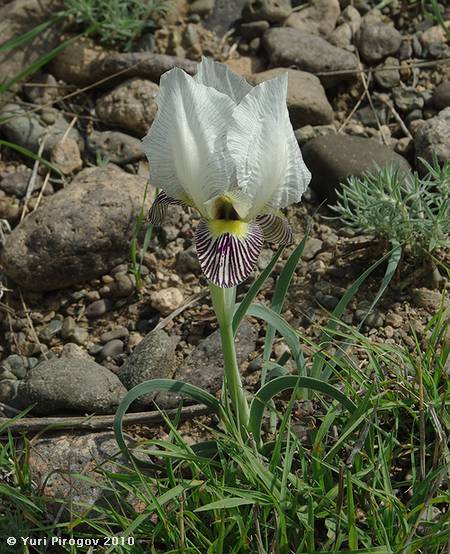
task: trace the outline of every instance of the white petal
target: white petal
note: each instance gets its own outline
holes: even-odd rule
[[[226,148],[226,128],[229,123],[235,104],[229,97],[211,88],[197,83],[181,69],[175,68],[163,75],[160,82],[160,90],[157,100],[159,110],[147,136],[143,140],[143,145],[150,164],[150,178],[153,186],[161,188],[171,197],[191,202],[202,212],[204,202],[228,189],[230,177],[233,171],[233,164]]]
[[[278,209],[300,200],[310,181],[311,175],[305,165],[290,122],[286,104],[287,86],[288,78],[286,74],[275,79],[267,81],[255,87],[243,99],[233,112],[233,121],[228,132],[228,147],[236,166],[238,187],[252,199],[252,216],[272,208]]]
[[[242,77],[236,74],[232,71],[224,64],[215,61],[209,58],[203,57],[201,62],[198,67],[198,71],[194,78],[197,82],[207,86],[212,87],[232,98],[234,102],[238,104],[247,93],[251,91],[253,87]]]

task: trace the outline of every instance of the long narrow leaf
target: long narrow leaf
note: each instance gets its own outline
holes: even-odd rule
[[[274,255],[271,261],[261,273],[247,292],[244,298],[237,308],[233,318],[233,331],[235,335],[238,328],[248,309],[272,271],[275,265],[284,249],[282,246]]]
[[[54,18],[46,21],[36,26],[27,32],[22,34],[18,37],[14,37],[0,45],[0,53],[4,53],[14,49],[30,41],[34,38],[42,33],[54,24],[59,18]]]
[[[50,162],[43,158],[37,155],[31,151],[17,144],[1,139],[0,140],[0,146],[4,146],[11,149],[15,150],[21,154],[30,158],[44,165],[56,173],[61,176],[62,175],[59,169],[54,165]]]
[[[308,237],[308,232],[306,232],[302,240],[292,253],[286,263],[277,281],[272,303],[272,309],[275,313],[280,314],[283,306],[286,295],[294,273],[301,257]],[[269,323],[266,333],[263,354],[263,361],[269,361],[276,332],[276,328]],[[267,371],[263,365],[261,377],[261,383],[263,386],[266,380]]]
[[[270,308],[261,304],[254,304],[249,307],[247,314],[249,315],[264,320],[284,338],[291,351],[292,357],[296,362],[302,359],[302,352],[300,346],[299,338],[294,328],[287,323],[282,317]]]

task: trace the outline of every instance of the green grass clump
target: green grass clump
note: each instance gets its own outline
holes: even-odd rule
[[[166,14],[171,8],[172,0],[65,0],[67,14],[73,16],[76,22],[87,28],[95,26],[94,35],[104,44],[123,47],[125,50],[130,49],[137,39],[147,30],[155,28],[154,17]]]
[[[432,166],[424,162],[428,171],[424,178],[415,173],[407,176],[403,170],[388,167],[367,175],[363,178],[352,177],[342,184],[341,190],[337,191],[338,201],[332,208],[345,225],[359,232],[376,235],[374,236],[393,245],[398,244],[413,254],[422,258],[436,249],[448,247],[450,230],[450,163],[446,162],[441,167],[435,162]]]
[[[168,439],[142,440],[135,452],[160,466],[152,471],[118,461],[107,471],[99,467],[103,501],[95,505],[85,505],[76,500],[45,498],[35,489],[27,461],[31,445],[18,452],[11,437],[0,446],[1,503],[0,528],[1,536],[50,536],[103,538],[109,536],[124,537],[118,545],[95,549],[95,553],[140,554],[149,553],[242,554],[311,554],[341,552],[389,554],[447,554],[450,525],[449,465],[450,395],[447,377],[449,349],[446,340],[448,314],[442,308],[425,328],[426,346],[411,332],[415,348],[376,343],[354,330],[342,327],[333,334],[333,343],[366,351],[366,362],[358,363],[338,349],[316,345],[306,369],[308,374],[317,355],[325,357],[326,365],[333,368],[330,380],[355,406],[351,411],[325,394],[315,392],[305,404],[298,400],[300,388],[284,397],[284,403],[266,404],[277,421],[277,431],[260,450],[252,442],[245,441],[230,420],[223,419],[221,427],[203,428],[215,442],[213,457],[188,445],[175,424],[167,420]],[[47,502],[71,506],[72,518],[64,510],[58,518],[48,517]],[[88,548],[65,546],[60,552],[89,552]],[[78,479],[89,480],[89,475],[79,475]],[[46,552],[43,547],[29,552]]]

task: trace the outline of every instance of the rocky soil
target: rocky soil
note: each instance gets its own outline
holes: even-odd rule
[[[2,146],[0,159],[1,279],[4,294],[0,301],[0,403],[16,410],[33,405],[32,415],[112,414],[128,388],[153,377],[173,377],[197,384],[218,395],[223,372],[215,321],[193,247],[194,215],[173,207],[164,226],[155,231],[141,269],[142,287],[137,291],[136,278],[130,268],[130,246],[139,210],[148,208],[154,191],[150,186],[144,203],[148,171],[139,142],[155,118],[159,76],[175,65],[193,74],[201,55],[214,56],[255,84],[289,71],[288,109],[313,180],[303,202],[287,210],[299,242],[309,222],[313,229],[291,288],[284,317],[309,338],[314,339],[350,283],[383,252],[372,237],[355,236],[336,221],[326,219],[339,182],[375,167],[395,164],[405,172],[421,169],[419,158],[450,161],[450,50],[443,29],[424,17],[417,6],[395,0],[380,12],[371,1],[317,0],[305,5],[287,0],[196,0],[183,3],[130,53],[113,50],[88,39],[76,40],[39,72],[3,96],[0,107],[0,137],[39,154],[59,168],[59,175]],[[402,289],[400,282],[416,269],[406,261],[404,268],[362,330],[377,341],[414,347],[411,328],[426,342],[425,326],[441,304],[442,283],[426,272]],[[246,385],[250,391],[259,381],[262,328],[256,321],[247,321],[240,330],[238,350]],[[50,3],[16,0],[0,6],[1,29],[18,34],[44,20]],[[346,323],[358,323],[375,294],[382,275],[382,268],[355,297],[343,318]],[[13,76],[33,58],[17,54],[0,59],[1,75]],[[177,406],[178,398],[162,394],[141,400],[135,409]],[[33,44],[33,55],[48,52],[61,37],[51,35]],[[260,299],[270,301],[275,278],[266,283]],[[266,247],[258,263],[260,270],[270,261],[273,252]],[[274,345],[274,355],[279,357],[286,347],[280,339]],[[58,457],[62,448],[74,442],[59,440]],[[23,11],[28,8],[33,16],[24,22]],[[241,295],[248,287],[247,282],[238,288]],[[67,26],[67,36],[76,31]],[[443,19],[450,20],[448,7]]]

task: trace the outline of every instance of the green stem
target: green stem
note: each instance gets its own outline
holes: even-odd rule
[[[236,288],[223,289],[210,283],[210,289],[213,307],[218,320],[221,338],[224,361],[224,386],[225,392],[230,398],[238,423],[238,427],[247,428],[249,419],[249,409],[243,388],[235,348],[233,327],[232,325],[235,306]]]

